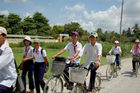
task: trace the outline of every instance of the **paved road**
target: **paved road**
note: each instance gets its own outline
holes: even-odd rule
[[[100,93],[140,93],[140,75],[136,78],[135,74],[132,71],[132,62],[131,64],[132,59],[131,58],[128,58],[124,59],[121,61],[122,65],[122,69],[120,70],[118,74],[119,74],[119,76],[115,78],[114,78],[110,81],[106,80],[105,73],[106,69],[108,65],[101,66],[98,70],[97,72],[101,73],[101,77],[102,81]],[[72,93],[68,90],[64,89],[64,92],[62,93]],[[140,69],[139,67],[139,71],[140,73]]]
[[[135,74],[132,72],[132,65],[131,60],[133,59],[129,58],[126,58],[128,59],[125,59],[121,61],[122,63],[122,68],[120,72],[119,70],[119,76],[115,78],[114,77],[111,81],[107,81],[105,77],[104,78],[105,72],[105,70],[103,70],[107,67],[105,66],[101,67],[99,70],[100,73],[102,70],[102,77],[103,81],[101,86],[102,88],[100,92],[101,93],[140,93],[140,75],[136,78]],[[140,69],[139,70],[140,72]]]

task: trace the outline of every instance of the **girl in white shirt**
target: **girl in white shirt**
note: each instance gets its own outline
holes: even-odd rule
[[[115,41],[114,43],[114,47],[112,47],[112,48],[109,52],[110,55],[113,51],[114,53],[114,54],[116,57],[116,62],[119,69],[121,69],[120,64],[120,57],[122,53],[122,51],[120,47],[121,46],[117,46],[119,45],[119,41]]]

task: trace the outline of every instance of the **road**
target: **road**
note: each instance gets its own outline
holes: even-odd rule
[[[120,62],[122,63],[122,68],[119,72],[119,73],[118,77],[114,78],[110,81],[106,80],[105,76],[104,78],[105,74],[105,68],[107,67],[106,65],[101,67],[98,71],[102,73],[102,75],[101,76],[103,81],[102,82],[101,88],[102,88],[100,92],[101,93],[140,93],[140,75],[136,78],[135,74],[132,71],[132,61],[131,63],[132,59],[130,58],[126,58],[128,59],[124,59]],[[139,70],[140,72],[140,69]]]
[[[136,78],[135,74],[132,71],[132,58],[126,58],[122,60],[121,61],[122,69],[119,71],[118,76],[109,81],[107,80],[105,76],[106,74],[106,69],[108,65],[101,66],[97,71],[97,72],[101,73],[101,77],[102,81],[100,93],[140,93],[140,75]],[[64,92],[62,93],[71,93],[68,89],[67,91],[65,87],[64,90]],[[140,69],[139,67],[139,71],[140,73]]]

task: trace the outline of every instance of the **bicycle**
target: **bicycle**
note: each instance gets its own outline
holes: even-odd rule
[[[74,68],[71,68],[70,71],[71,74],[70,74],[70,81],[74,82],[75,84],[74,88],[73,89],[71,93],[88,93],[91,92],[91,90],[89,90],[89,84],[87,84],[88,83],[90,82],[90,80],[87,83],[86,78],[88,74],[90,72],[86,67],[82,66],[76,67],[75,70],[73,70]],[[100,78],[99,73],[96,74],[96,78],[95,78],[95,89],[98,92],[100,91],[100,85],[101,85],[101,78]],[[78,73],[75,73],[75,75],[72,76],[72,74],[73,72],[78,72]],[[76,75],[78,79],[75,79],[75,77],[72,77]],[[86,84],[85,84],[85,81],[86,81]],[[87,87],[86,85],[88,85]],[[78,69],[79,69],[79,70]],[[73,71],[72,71],[73,70]],[[79,74],[78,74],[79,73]]]
[[[118,76],[118,71],[117,73],[118,69],[116,65],[115,66],[115,62],[116,56],[114,55],[107,55],[106,58],[107,62],[109,62],[111,64],[107,67],[106,72],[106,76],[107,80],[111,80],[112,78]]]
[[[140,55],[138,54],[134,55],[133,56],[133,62],[135,62],[135,72],[137,78],[138,76],[138,68],[140,59]]]
[[[50,72],[54,73],[54,75],[48,79],[45,85],[43,93],[62,93],[64,88],[63,81],[63,79],[66,83],[67,82],[64,77],[64,74],[67,78],[68,77],[64,72],[65,65],[65,61],[61,61],[61,60],[62,57],[59,57],[61,58],[57,57],[58,58],[60,59],[60,61],[55,62],[54,60],[51,64],[52,66]],[[68,84],[67,86],[66,86],[68,90],[69,88]]]

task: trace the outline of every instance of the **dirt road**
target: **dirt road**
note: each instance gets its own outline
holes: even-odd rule
[[[132,61],[131,63],[132,59],[131,58],[127,58],[122,60],[121,61],[122,65],[122,69],[119,72],[117,77],[112,79],[113,80],[108,81],[105,76],[106,74],[106,69],[108,65],[101,66],[98,70],[97,72],[101,73],[101,77],[102,81],[100,93],[140,93],[140,75],[136,78],[135,74],[132,71]],[[64,88],[64,92],[62,93],[71,93],[71,91],[67,90]],[[139,71],[140,73],[140,68]]]
[[[102,74],[101,77],[102,75],[102,86],[101,84],[102,89],[101,89],[100,93],[140,93],[140,75],[136,78],[135,74],[132,71],[132,61],[131,63],[132,59],[130,58],[126,58],[128,59],[124,59],[120,62],[122,63],[122,68],[119,72],[119,73],[118,77],[114,78],[111,81],[107,81],[105,77],[104,78],[105,74],[105,70],[106,66],[102,66],[99,70],[99,72],[103,73]],[[140,73],[140,68],[139,71]]]

